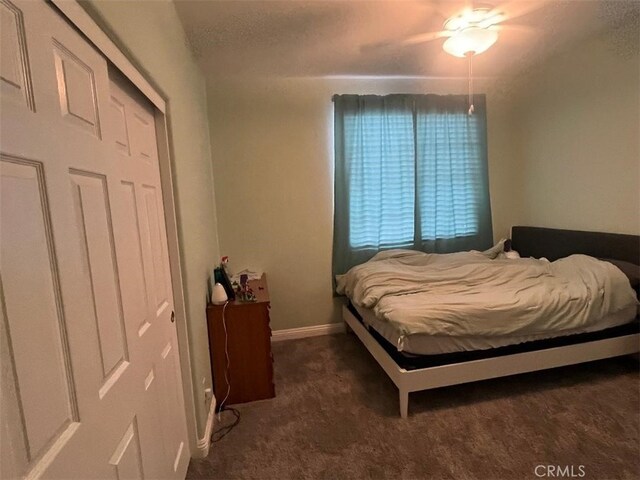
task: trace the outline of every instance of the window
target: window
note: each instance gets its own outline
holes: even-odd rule
[[[441,252],[475,248],[487,248],[492,240],[488,187],[484,96],[476,100],[476,114],[468,116],[467,96],[406,95],[372,96],[343,95],[334,97],[336,165],[334,247],[334,273],[342,273],[352,266],[365,261],[380,250],[391,248],[408,248]]]
[[[391,247],[409,246],[413,244],[414,236],[415,197],[414,138],[413,120],[411,112],[393,111],[385,115],[378,110],[366,115],[360,115],[356,113],[345,115],[345,135],[360,131],[362,135],[358,142],[354,142],[349,145],[348,152],[352,169],[349,179],[349,216],[350,220],[349,237],[350,245],[355,248],[384,246]]]

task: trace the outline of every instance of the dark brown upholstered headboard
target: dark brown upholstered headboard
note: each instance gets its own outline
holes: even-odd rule
[[[626,261],[640,266],[640,236],[623,234],[566,230],[521,226],[512,226],[512,249],[518,251],[522,257],[533,257],[537,258],[544,257],[551,261],[574,254],[584,254],[599,258],[607,258]]]

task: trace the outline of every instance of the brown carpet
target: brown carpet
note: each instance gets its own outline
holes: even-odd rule
[[[519,479],[558,478],[558,470],[555,476],[537,477],[534,471],[537,465],[573,466],[573,478],[597,479],[640,478],[639,412],[640,402],[637,359],[627,357],[410,394],[408,420],[399,419],[396,388],[354,335],[336,335],[274,343],[276,399],[236,406],[242,414],[241,422],[232,432],[212,447],[209,458],[191,461],[187,478],[233,479]],[[225,412],[222,421],[231,421],[231,413]],[[539,467],[537,473],[546,473],[545,467]],[[571,471],[561,470],[566,479]]]

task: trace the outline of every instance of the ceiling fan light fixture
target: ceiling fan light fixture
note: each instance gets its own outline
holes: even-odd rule
[[[454,33],[443,43],[443,49],[451,55],[463,58],[469,55],[477,55],[484,52],[494,44],[498,38],[498,32],[494,29],[475,27],[468,27]]]
[[[475,26],[487,26],[495,24],[500,21],[499,14],[487,8],[477,8],[475,9],[467,9],[462,12],[447,19],[444,24],[444,29],[453,32]]]

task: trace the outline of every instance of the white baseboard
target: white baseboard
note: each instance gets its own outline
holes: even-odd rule
[[[208,415],[204,434],[202,438],[198,439],[197,446],[197,450],[201,458],[207,457],[208,455],[211,443],[211,437],[213,432],[213,428],[215,421],[216,414],[215,413],[217,402],[215,396],[213,396],[212,399]]]
[[[290,329],[278,330],[272,332],[272,341],[278,341],[303,338],[326,335],[345,332],[345,327],[343,322],[335,323]]]

